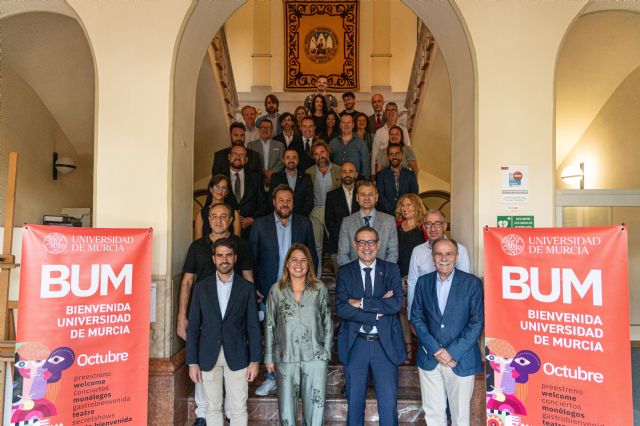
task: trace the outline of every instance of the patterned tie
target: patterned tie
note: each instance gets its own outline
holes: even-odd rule
[[[235,173],[234,194],[237,201],[240,202],[242,197],[241,196],[241,186],[240,177],[238,172],[235,172]]]
[[[364,296],[365,298],[370,297],[372,297],[373,285],[372,286],[371,274],[372,268],[368,267],[364,268],[363,269],[365,273],[365,289]],[[363,329],[365,333],[369,333],[373,330],[373,326],[369,324],[363,324]]]
[[[307,152],[307,154],[310,150],[311,144],[311,140],[309,139],[305,139],[305,152]]]
[[[381,114],[380,113],[376,113],[376,125],[378,128],[382,126]]]
[[[364,218],[365,222],[365,226],[370,226],[370,220],[371,216],[365,216]]]

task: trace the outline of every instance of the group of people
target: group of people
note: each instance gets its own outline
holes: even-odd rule
[[[406,129],[397,124],[398,106],[375,93],[370,100],[374,113],[368,116],[355,110],[355,94],[343,93],[344,110],[338,114],[336,97],[326,91],[326,77],[319,77],[316,89],[293,114],[278,112],[279,100],[272,94],[265,99],[266,114],[258,118],[255,107],[244,106],[241,121],[230,124],[230,146],[215,153],[208,198],[195,223],[195,239],[186,255],[180,292],[177,326],[178,335],[186,340],[186,359],[190,377],[196,385],[196,425],[223,425],[223,408],[232,425],[247,424],[248,383],[257,378],[259,362],[265,365],[264,382],[255,390],[258,396],[277,390],[281,425],[296,425],[298,401],[301,397],[303,424],[319,425],[323,423],[327,369],[331,357],[334,332],[330,295],[321,277],[323,253],[329,253],[336,270],[335,311],[340,320],[338,335],[338,354],[344,370],[349,425],[363,425],[369,378],[375,387],[380,425],[397,425],[398,365],[417,361],[426,418],[430,425],[447,425],[447,404],[455,426],[469,424],[469,408],[475,375],[482,371],[478,343],[483,324],[483,298],[481,281],[471,274],[471,261],[465,246],[445,237],[447,222],[441,211],[427,211],[418,195],[417,164]],[[418,349],[413,346],[413,335],[417,335]]]

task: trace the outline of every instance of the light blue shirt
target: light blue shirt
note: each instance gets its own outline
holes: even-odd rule
[[[455,268],[445,281],[441,281],[440,275],[436,272],[436,287],[438,302],[438,304],[441,314],[444,314],[444,312],[451,288],[452,280],[455,272]]]
[[[283,271],[284,263],[286,256],[288,250],[291,245],[291,223],[292,217],[290,216],[288,220],[286,225],[283,225],[278,216],[274,212],[275,221],[278,243],[279,257],[278,272],[277,279],[280,280]]]
[[[333,181],[331,167],[330,165],[327,173],[323,175],[321,171],[316,167],[316,178],[314,184],[314,206],[324,206],[326,201],[326,193],[332,189],[332,183]]]
[[[285,174],[287,178],[288,184],[291,188],[293,190],[295,190],[296,180],[297,182],[297,172],[294,171],[293,177],[288,170],[285,170]]]
[[[375,285],[375,274],[376,260],[372,264],[368,266],[364,264],[360,261],[358,261],[360,269],[362,279],[363,287],[366,291],[365,282],[365,273],[364,268],[371,268],[370,274],[372,285],[372,294],[373,296]],[[373,326],[372,330],[367,334],[378,334],[377,326]],[[360,332],[362,333],[366,333],[363,327],[361,327]],[[378,315],[376,319],[377,322]]]
[[[369,223],[368,227],[369,226],[373,228],[375,219],[376,213],[376,208],[372,209],[368,216],[370,216]],[[364,226],[366,225],[365,215],[363,211],[364,210],[360,210],[361,221],[361,225]]]
[[[221,280],[217,272],[216,273],[217,293],[218,297],[219,305],[222,318],[224,318],[230,297],[234,276],[233,271],[230,276],[229,280],[225,281]]]

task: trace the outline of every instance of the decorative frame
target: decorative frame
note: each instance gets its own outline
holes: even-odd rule
[[[322,75],[328,77],[328,89],[341,90],[357,90],[359,86],[358,71],[358,40],[359,0],[284,0],[285,22],[285,90],[304,91],[315,90],[316,79]]]

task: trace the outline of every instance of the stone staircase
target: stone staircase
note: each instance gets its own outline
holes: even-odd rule
[[[426,425],[421,405],[421,394],[417,366],[413,365],[400,365],[399,370],[398,411],[400,424],[409,424]],[[337,342],[334,337],[334,358],[329,365],[326,392],[324,425],[345,425],[347,416],[347,399],[341,395],[341,390],[344,385],[343,367],[337,359]],[[249,425],[279,425],[277,396],[275,392],[267,396],[261,397],[255,395],[255,388],[263,381],[265,367],[261,366],[261,370],[256,381],[249,386],[248,410],[249,416]],[[472,409],[472,426],[486,425],[485,408],[485,388],[483,374],[476,376],[474,392],[471,405]],[[377,404],[374,389],[370,386],[368,392],[365,414],[365,425],[378,425]],[[330,260],[327,256],[323,261],[323,272],[322,280],[327,286],[333,298],[335,294],[335,274]],[[188,419],[186,425],[191,425],[195,419],[195,402],[192,394],[188,399]],[[335,324],[339,324],[339,319],[334,315]],[[299,422],[302,410],[299,405]]]

